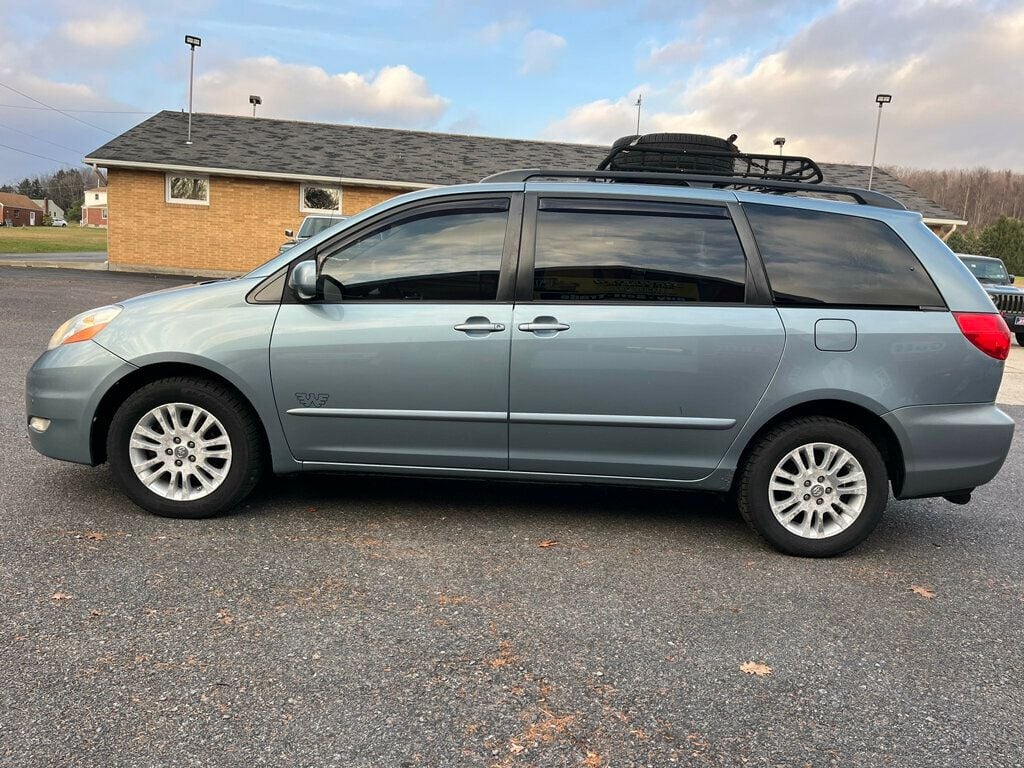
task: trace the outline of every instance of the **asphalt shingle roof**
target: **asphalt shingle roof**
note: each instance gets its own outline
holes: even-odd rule
[[[89,154],[86,161],[115,166],[120,162],[310,176],[435,185],[475,182],[490,174],[514,168],[594,168],[609,151],[605,146],[509,139],[360,126],[245,117],[199,113],[193,115],[192,145],[185,144],[188,114],[163,110]],[[957,216],[876,167],[873,188],[895,198],[929,218],[960,220]],[[827,184],[867,187],[868,166],[820,163]]]
[[[10,193],[0,192],[0,205],[42,212],[42,209],[27,196],[15,193]]]

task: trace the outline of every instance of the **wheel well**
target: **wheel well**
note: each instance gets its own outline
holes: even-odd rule
[[[114,414],[127,397],[146,384],[165,378],[187,376],[209,380],[231,389],[256,415],[256,410],[246,396],[228,380],[200,366],[184,363],[158,363],[140,368],[130,373],[118,381],[105,393],[98,406],[93,418],[90,435],[90,451],[93,464],[102,464],[107,460],[106,449],[106,438]],[[269,455],[269,441],[261,419],[257,418],[264,447]]]
[[[904,459],[901,447],[895,434],[884,420],[866,408],[848,402],[836,400],[818,400],[797,405],[781,412],[764,424],[751,438],[744,449],[737,466],[741,468],[745,465],[747,458],[763,435],[781,423],[797,418],[818,416],[834,418],[847,423],[864,433],[880,449],[895,495],[900,492],[904,478]],[[733,477],[738,478],[739,472]]]

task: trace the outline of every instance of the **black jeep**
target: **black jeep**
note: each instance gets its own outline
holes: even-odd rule
[[[1009,275],[1003,261],[997,258],[964,254],[957,254],[971,271],[988,293],[1003,316],[1011,332],[1015,334],[1018,344],[1024,347],[1024,291],[1014,286],[1014,276]]]

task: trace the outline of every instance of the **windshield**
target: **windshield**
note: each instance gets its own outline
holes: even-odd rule
[[[962,258],[962,260],[980,282],[985,282],[1008,283],[1008,275],[1002,262],[997,260],[987,260],[966,258]]]
[[[343,220],[343,216],[335,217],[307,217],[303,222],[297,236],[299,238],[308,238],[318,234],[330,226]]]

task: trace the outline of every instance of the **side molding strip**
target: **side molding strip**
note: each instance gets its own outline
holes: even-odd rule
[[[512,423],[527,424],[550,424],[584,426],[609,426],[659,428],[674,428],[712,430],[729,430],[736,424],[736,419],[720,418],[641,416],[588,414],[524,413],[514,413],[509,416]]]

